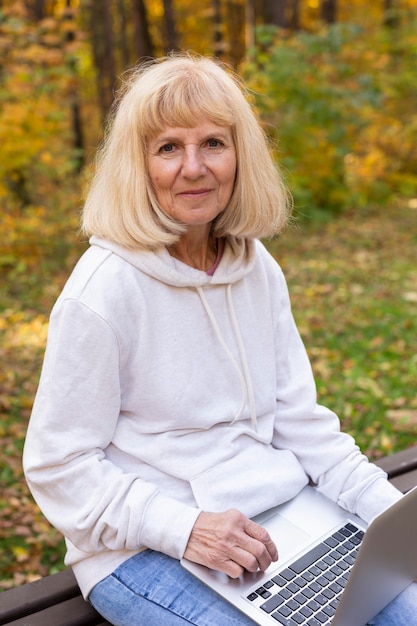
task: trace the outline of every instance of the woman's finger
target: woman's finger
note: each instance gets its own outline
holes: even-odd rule
[[[264,546],[272,562],[278,560],[278,551],[276,546],[269,534],[264,527],[261,526],[248,519],[245,528],[245,532],[251,537],[257,541]]]

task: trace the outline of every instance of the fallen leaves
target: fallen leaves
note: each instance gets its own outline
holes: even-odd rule
[[[50,527],[30,495],[24,479],[21,460],[24,440],[28,421],[32,406],[41,365],[47,330],[47,314],[31,310],[9,307],[0,312],[0,357],[2,364],[0,371],[0,482],[2,486],[0,496],[0,590],[30,581],[45,575],[54,569],[63,567],[63,541],[59,533]]]
[[[417,303],[417,292],[406,292],[402,294],[403,299],[409,302],[416,303]]]
[[[283,267],[289,284],[294,314],[312,362],[318,388],[319,401],[335,410],[341,418],[343,428],[353,434],[364,451],[374,458],[416,443],[417,437],[415,384],[417,379],[417,357],[416,352],[417,320],[414,295],[417,291],[417,273],[415,269],[415,254],[417,239],[417,220],[407,201],[380,210],[366,209],[349,211],[339,218],[320,225],[303,223],[272,244],[271,249]]]
[[[391,409],[386,412],[386,416],[393,424],[399,428],[404,428],[404,427],[417,430],[417,409]]]

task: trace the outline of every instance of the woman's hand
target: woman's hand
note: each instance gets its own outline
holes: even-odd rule
[[[272,561],[278,561],[278,552],[268,533],[264,528],[253,522],[239,511],[232,509],[222,513],[215,513],[201,512],[192,530],[184,555],[186,559],[225,573],[233,578],[237,578],[246,570],[253,572],[260,570],[265,571]]]

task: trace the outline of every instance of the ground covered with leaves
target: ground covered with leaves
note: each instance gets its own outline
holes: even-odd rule
[[[417,238],[417,205],[412,201],[382,209],[351,211],[325,222],[309,223],[308,216],[268,246],[283,267],[289,284],[295,316],[310,355],[317,382],[320,402],[334,409],[340,416],[343,428],[353,434],[364,451],[373,459],[414,444],[417,437],[417,399],[415,393],[417,374],[417,357],[415,340],[417,333],[417,267],[415,263]],[[25,433],[39,376],[47,330],[49,311],[82,247],[64,245],[65,254],[58,255],[56,240],[52,255],[47,243],[26,263],[22,250],[20,265],[0,268],[2,279],[0,294],[0,469],[0,590],[32,580],[63,568],[63,539],[45,520],[31,498],[22,475],[21,456]]]
[[[311,358],[318,388],[319,401],[338,412],[344,429],[353,434],[363,450],[373,459],[414,444],[417,437],[417,401],[415,390],[417,375],[417,358],[415,339],[417,335],[417,268],[415,261],[417,238],[417,210],[413,201],[381,209],[352,211],[321,226],[316,224],[285,235],[282,243],[277,241],[272,249],[283,266],[289,283],[295,317]]]

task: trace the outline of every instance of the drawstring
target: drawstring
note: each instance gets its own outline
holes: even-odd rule
[[[232,320],[233,326],[238,344],[240,355],[244,370],[250,410],[251,420],[254,427],[257,428],[257,424],[256,411],[253,388],[252,381],[243,342],[240,331],[234,308],[233,303],[231,289],[231,285],[227,284],[227,297],[230,315]]]
[[[243,411],[247,401],[249,402],[251,421],[256,431],[257,425],[256,410],[254,398],[253,387],[244,346],[234,308],[231,291],[231,284],[228,284],[226,290],[228,307],[231,320],[238,346],[241,360],[243,367],[243,373],[226,343],[223,337],[216,319],[209,305],[202,287],[196,287],[198,293],[211,322],[214,330],[218,339],[234,368],[238,376],[242,388],[243,394],[242,403],[231,424],[232,425],[238,420]]]

